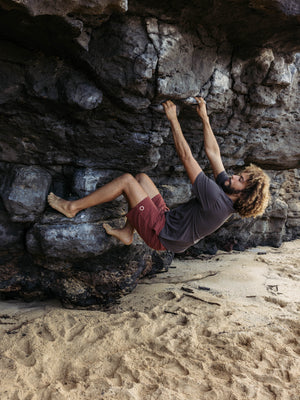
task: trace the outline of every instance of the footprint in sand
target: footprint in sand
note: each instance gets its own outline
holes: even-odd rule
[[[115,355],[110,358],[110,371],[105,375],[114,385],[118,386],[122,386],[126,381],[133,382],[137,384],[141,382],[139,378],[140,372],[134,369],[127,364],[126,358]]]
[[[225,364],[220,362],[215,362],[211,364],[210,372],[211,370],[212,374],[218,378],[228,381],[230,381],[232,374],[230,370],[229,369],[228,365]]]
[[[99,327],[94,327],[92,330],[88,330],[85,335],[85,341],[90,344],[90,345],[95,343],[100,340],[104,339],[110,331],[109,330],[109,329],[102,326],[97,326]]]
[[[27,367],[32,367],[36,364],[36,360],[33,354],[33,350],[31,344],[28,340],[24,340],[23,342],[22,340],[18,342],[18,347],[12,355],[11,353],[11,358]]]
[[[168,292],[162,292],[158,294],[158,297],[163,300],[172,300],[176,298],[176,294],[175,293],[171,291],[166,291]]]
[[[286,307],[288,304],[289,303],[285,301],[278,298],[272,297],[264,297],[264,300],[267,302],[272,303],[278,305],[282,308]]]
[[[188,324],[189,320],[186,316],[180,316],[177,321],[176,321],[178,325],[185,326]]]
[[[80,324],[81,325],[74,326],[70,331],[66,332],[66,340],[69,342],[74,340],[77,336],[81,336],[81,335],[85,328],[86,327]]]
[[[39,337],[40,336],[47,341],[51,342],[55,341],[55,337],[51,332],[50,328],[45,324],[42,329],[42,330],[38,332]]]
[[[169,326],[160,326],[156,329],[155,333],[155,337],[157,338],[164,335],[168,332],[169,328]]]
[[[190,374],[189,370],[185,367],[178,361],[177,360],[173,360],[169,362],[163,367],[167,370],[165,371],[170,371],[175,374],[181,376],[186,376]]]

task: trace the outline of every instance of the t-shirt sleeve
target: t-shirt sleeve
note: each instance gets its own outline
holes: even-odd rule
[[[228,181],[229,178],[225,170],[221,172],[220,172],[218,176],[217,177],[216,181],[218,185],[222,187],[224,184],[224,182]]]
[[[219,174],[216,179],[216,182],[219,186],[223,187],[224,183],[225,182],[229,179],[229,178],[225,170],[220,173]]]
[[[194,182],[192,187],[192,191],[193,193],[202,205],[204,207],[209,207],[212,203],[218,199],[220,193],[220,189],[216,183],[205,175],[203,171],[201,171]]]

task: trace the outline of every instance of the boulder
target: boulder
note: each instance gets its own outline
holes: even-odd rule
[[[16,252],[16,251],[24,249],[24,239],[25,229],[23,224],[17,223],[13,223],[5,211],[0,209],[0,251],[7,251],[8,249],[12,252]]]
[[[26,299],[56,297],[69,307],[97,307],[117,300],[120,295],[130,292],[144,275],[166,270],[174,255],[167,252],[156,252],[148,248],[136,234],[132,246],[125,246],[106,234],[102,226],[105,221],[118,228],[124,225],[128,205],[122,195],[110,203],[89,208],[70,220],[47,206],[46,200],[49,190],[67,199],[77,199],[90,193],[121,174],[147,172],[158,187],[170,209],[192,198],[191,186],[175,150],[169,123],[165,117],[162,102],[171,98],[176,104],[182,129],[194,155],[207,175],[212,178],[212,171],[204,151],[202,124],[197,114],[193,96],[200,95],[205,98],[212,128],[219,143],[225,168],[229,174],[236,173],[251,162],[264,168],[271,178],[271,201],[264,215],[256,219],[242,219],[235,215],[215,233],[201,241],[181,256],[197,256],[203,252],[214,253],[220,248],[228,251],[258,245],[279,246],[283,241],[298,238],[300,221],[299,198],[300,167],[299,114],[300,97],[299,92],[300,53],[299,42],[299,8],[296,3],[279,0],[192,2],[175,0],[171,3],[159,1],[75,0],[49,2],[0,0],[0,195],[0,295],[4,298],[22,297]]]
[[[20,166],[16,166],[6,178],[6,182],[4,186],[2,197],[4,205],[11,217],[11,220],[15,222],[31,222],[35,221],[40,217],[44,210],[46,205],[46,200],[49,190],[51,182],[51,176],[47,171],[40,167],[36,166],[30,166],[24,167]]]
[[[69,14],[76,13],[85,15],[87,14],[96,15],[107,14],[115,10],[122,12],[127,10],[127,0],[96,0],[92,1],[76,0],[63,0],[57,1],[53,4],[43,1],[30,0],[6,1],[0,1],[0,6],[8,10],[16,10],[21,9],[34,16],[45,15],[61,15],[65,16]]]

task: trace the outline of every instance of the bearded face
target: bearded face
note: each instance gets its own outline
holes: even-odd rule
[[[229,179],[222,184],[221,186],[224,192],[229,195],[234,194],[238,194],[243,190],[237,190],[232,187],[232,180],[230,176]]]

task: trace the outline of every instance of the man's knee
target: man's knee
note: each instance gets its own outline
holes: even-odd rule
[[[146,180],[150,178],[147,177],[149,176],[144,173],[140,173],[136,175],[135,178],[139,183],[141,183]]]
[[[130,184],[135,182],[136,184],[136,179],[133,175],[129,173],[124,173],[126,174],[121,175],[120,180],[121,178],[124,183],[129,185]]]

